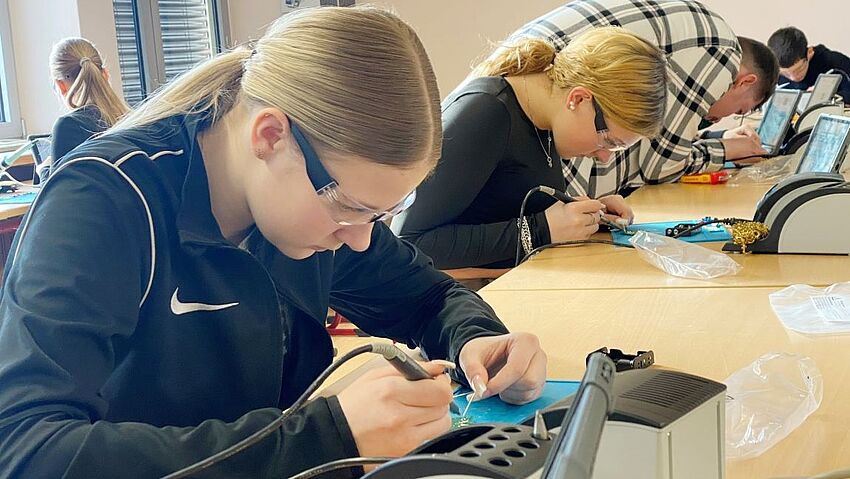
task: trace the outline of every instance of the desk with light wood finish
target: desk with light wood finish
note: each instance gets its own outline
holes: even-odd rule
[[[7,204],[3,205],[0,205],[0,221],[24,215],[28,210],[31,204]]]
[[[549,358],[548,378],[574,380],[581,378],[585,370],[585,355],[603,345],[627,350],[650,349],[655,351],[657,364],[721,381],[767,352],[785,352],[802,354],[814,359],[823,376],[824,392],[821,407],[787,438],[756,459],[728,464],[727,470],[729,479],[782,477],[811,474],[850,466],[850,372],[845,361],[850,345],[850,336],[807,337],[786,330],[775,316],[768,303],[768,295],[774,288],[713,288],[575,291],[567,293],[556,291],[492,291],[488,286],[480,292],[512,331],[531,331],[538,335]]]
[[[806,255],[730,255],[744,268],[739,274],[705,281],[684,279],[670,276],[646,262],[634,250],[607,245],[582,245],[571,247],[550,249],[542,252],[488,285],[488,290],[570,290],[593,289],[666,288],[744,287],[778,287],[799,283],[821,286],[850,280],[850,256]],[[637,222],[645,222],[698,219],[704,216],[752,218],[756,204],[771,185],[724,186],[669,184],[643,187],[627,199],[634,209]],[[705,247],[719,251],[722,243],[700,243]],[[599,234],[603,238],[611,238],[608,234]]]

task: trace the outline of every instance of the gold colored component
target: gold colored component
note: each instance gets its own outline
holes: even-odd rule
[[[746,254],[748,246],[766,237],[770,233],[768,228],[764,223],[749,221],[732,224],[731,228],[731,232],[733,243],[737,245],[741,248],[742,253]]]
[[[452,419],[452,429],[457,429],[471,424],[472,418],[468,416],[463,416]]]

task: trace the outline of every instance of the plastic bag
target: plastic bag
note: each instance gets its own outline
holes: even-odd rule
[[[769,295],[769,301],[775,313],[786,328],[799,332],[809,334],[831,334],[850,333],[850,282],[836,283],[826,288],[817,288],[807,285],[793,285]]]
[[[727,185],[736,185],[766,183],[776,183],[792,175],[796,168],[796,155],[789,155],[764,160],[759,163],[745,167],[733,175],[727,183]]]
[[[822,377],[812,358],[785,353],[767,353],[746,367],[732,374],[725,382],[727,386],[726,417],[726,459],[744,459],[759,456],[786,437],[820,406],[822,398]]]
[[[644,231],[639,231],[628,240],[646,261],[669,274],[678,277],[706,280],[722,276],[736,274],[741,270],[741,266],[727,255],[713,251],[701,246],[673,238]]]

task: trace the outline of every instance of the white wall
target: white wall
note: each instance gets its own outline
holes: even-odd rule
[[[406,21],[416,30],[433,63],[441,94],[445,96],[467,76],[474,62],[483,58],[492,48],[492,43],[505,39],[508,35],[528,21],[563,4],[563,0],[474,0],[470,1],[446,0],[373,0],[373,4],[389,8]]]
[[[48,69],[48,57],[54,43],[64,37],[80,35],[77,1],[35,0],[11,0],[9,4],[16,72],[21,115],[26,129],[25,134],[49,132],[55,119],[63,113],[62,107],[53,91]]]

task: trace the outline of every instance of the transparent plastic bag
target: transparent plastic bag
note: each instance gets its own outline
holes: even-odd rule
[[[726,379],[727,390],[726,413],[726,459],[746,459],[759,456],[786,437],[804,422],[821,404],[823,392],[822,377],[812,358],[786,353],[768,353]]]
[[[713,251],[701,246],[673,238],[644,231],[639,231],[628,240],[646,261],[669,274],[679,277],[705,280],[723,276],[736,274],[741,270],[741,266],[727,255]]]
[[[732,176],[727,183],[727,185],[737,185],[767,183],[776,183],[792,175],[796,168],[795,155],[788,155],[767,159],[753,165],[743,168]]]
[[[790,286],[769,295],[769,300],[774,312],[786,328],[805,334],[833,334],[850,333],[850,282],[836,283],[826,288],[820,288],[799,284]]]

